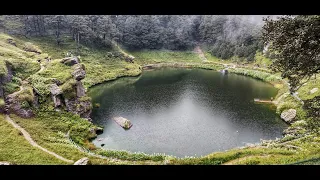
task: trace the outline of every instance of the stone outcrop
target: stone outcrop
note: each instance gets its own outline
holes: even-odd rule
[[[74,56],[75,57],[71,57],[63,58],[60,62],[68,66],[72,66],[76,64],[79,64],[80,61],[79,61],[78,57]]]
[[[285,122],[289,123],[292,123],[294,120],[296,116],[296,110],[294,109],[288,109],[290,110],[283,111],[281,114],[281,120],[282,118]]]
[[[75,70],[71,73],[76,82],[69,85],[71,86],[66,90],[62,90],[58,85],[62,85],[60,81],[59,84],[58,84],[58,80],[53,80],[54,84],[50,85],[50,90],[52,99],[55,105],[55,109],[61,106],[65,106],[66,110],[69,112],[80,115],[80,117],[88,119],[89,121],[91,120],[90,116],[92,109],[92,104],[90,99],[86,97],[86,89],[85,89],[81,80],[85,78],[86,74],[84,65],[78,63],[80,62],[78,58],[76,57],[69,57],[61,60],[60,62],[70,66]],[[62,92],[65,91],[67,92]]]
[[[51,84],[49,87],[50,93],[51,91],[51,96],[54,103],[55,108],[60,106],[62,105],[62,101],[61,96],[58,96],[62,94],[62,91],[57,84]]]
[[[12,80],[13,76],[13,73],[11,65],[10,65],[7,63],[6,62],[7,74],[5,76],[1,76],[0,74],[0,98],[4,98],[4,85]]]
[[[74,163],[74,165],[90,165],[90,163],[89,158],[85,157],[83,158],[82,158]]]
[[[72,72],[72,74],[75,80],[76,79],[78,81],[79,81],[85,78],[86,73],[84,69],[84,66],[83,66],[79,64],[77,64],[75,68],[74,72]]]
[[[80,97],[85,96],[86,91],[81,81],[77,81],[76,84],[76,93],[77,97]]]
[[[76,97],[76,98],[69,99],[65,99],[65,103],[67,110],[67,111],[71,112],[75,114],[79,114],[81,118],[90,118],[90,115],[92,110],[92,106],[91,101],[87,100],[85,101],[80,101],[80,99]]]
[[[5,108],[7,114],[13,113],[23,118],[29,118],[34,117],[34,115],[33,111],[29,108],[23,108],[21,107],[21,103],[15,98],[17,98],[16,96],[12,97],[13,96],[7,96],[5,100],[6,104],[6,110]]]

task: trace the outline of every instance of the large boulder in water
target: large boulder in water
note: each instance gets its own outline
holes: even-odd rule
[[[113,120],[118,124],[125,129],[130,129],[132,127],[132,123],[127,119],[122,117],[114,117]]]
[[[296,110],[294,109],[288,109],[290,110],[283,111],[281,114],[281,120],[282,118],[285,122],[289,123],[292,123],[296,116]]]

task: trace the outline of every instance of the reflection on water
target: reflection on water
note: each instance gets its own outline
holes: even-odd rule
[[[94,103],[100,103],[100,107],[93,110],[92,117],[95,123],[105,126],[104,132],[96,139],[103,138],[102,142],[96,140],[92,141],[98,146],[105,144],[103,148],[127,150],[132,152],[159,153],[164,153],[181,157],[205,155],[212,152],[225,150],[236,147],[245,145],[245,143],[256,143],[263,139],[273,139],[281,136],[282,131],[287,125],[276,116],[274,108],[270,105],[253,103],[253,98],[269,99],[277,94],[277,90],[269,84],[248,77],[232,74],[225,75],[212,71],[196,69],[178,69],[166,68],[158,70],[144,72],[140,77],[132,78],[124,78],[94,87],[89,91]],[[110,118],[114,116],[122,116],[132,121],[133,125],[130,130],[125,131]]]

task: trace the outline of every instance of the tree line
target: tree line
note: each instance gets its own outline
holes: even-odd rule
[[[250,61],[252,60],[256,51],[263,49],[263,44],[261,38],[261,24],[251,21],[245,16],[215,15],[9,15],[2,15],[0,18],[0,29],[11,34],[20,34],[27,37],[40,36],[54,36],[55,40],[58,45],[63,42],[63,35],[68,35],[72,37],[77,44],[84,44],[98,47],[111,46],[111,42],[116,42],[128,49],[134,50],[147,49],[156,49],[185,50],[194,48],[197,45],[204,45],[212,55],[225,59],[229,58],[233,56],[243,57]]]

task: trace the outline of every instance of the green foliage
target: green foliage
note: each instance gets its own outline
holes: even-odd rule
[[[24,87],[24,89],[18,94],[18,98],[20,102],[21,102],[25,101],[30,103],[31,104],[32,104],[34,100],[34,96],[32,87]]]
[[[65,65],[62,63],[57,59],[58,60],[52,60],[50,64],[49,63],[45,70],[38,74],[41,76],[46,77],[44,78],[49,78],[53,79],[54,78],[58,80],[62,83],[64,83],[71,78],[72,78],[72,68],[69,68],[71,67]]]
[[[15,92],[19,90],[19,84],[12,82],[8,83],[6,83],[4,87],[4,90],[6,94],[10,94]]]
[[[254,60],[255,58],[255,63],[253,63],[259,66],[259,67],[268,68],[272,63],[271,59],[268,58],[263,55],[262,52],[257,52],[255,55]]]
[[[30,108],[30,103],[29,105],[28,101],[24,101],[21,103],[21,107],[24,108]]]
[[[313,76],[309,81],[301,86],[297,92],[300,94],[298,94],[301,99],[306,100],[311,99],[315,97],[320,95],[320,76],[318,73],[315,79]],[[318,88],[318,91],[312,94],[309,92],[314,88]]]
[[[320,72],[320,64],[318,54],[319,44],[319,39],[317,35],[320,29],[320,15],[299,15],[297,16],[284,16],[275,20],[267,19],[265,24],[263,27],[263,38],[266,43],[271,43],[270,48],[272,52],[275,52],[276,56],[275,60],[272,66],[274,70],[282,72],[282,78],[288,78],[291,85],[291,91],[295,91],[301,84],[301,80],[312,76]]]
[[[256,70],[252,70],[241,68],[238,68],[234,69],[229,69],[229,71],[234,73],[249,76],[258,79],[268,82],[274,82],[281,81],[281,79],[280,77],[273,74],[267,73],[268,72],[263,72]]]
[[[12,125],[5,121],[4,116],[0,114],[0,161],[7,161],[11,163],[18,164],[27,164],[31,165],[34,164],[42,165],[49,164],[66,164],[65,162],[60,160],[49,154],[31,145],[27,142],[23,136],[19,135],[18,131]]]
[[[6,64],[3,58],[0,58],[0,78],[2,76],[6,76],[8,72],[6,65]]]
[[[128,52],[131,54],[135,57],[135,61],[139,63],[140,64],[157,63],[164,62],[201,62],[201,60],[197,54],[191,51],[181,51],[157,50],[144,50],[140,51],[132,51]]]
[[[6,104],[5,103],[3,98],[0,98],[0,107],[2,107]]]
[[[79,98],[79,101],[91,101],[91,97],[87,96],[83,96]]]
[[[24,45],[23,49],[26,51],[31,52],[33,52],[41,54],[43,52],[39,49],[40,48],[36,46],[30,42],[26,42]]]
[[[69,92],[74,91],[74,86],[75,86],[77,81],[74,79],[69,79],[69,80],[65,82],[65,83],[60,86],[59,86],[62,91],[66,93]]]
[[[34,74],[30,76],[29,79],[32,85],[37,91],[41,96],[48,96],[50,93],[49,86],[47,86],[53,82],[49,79],[39,75],[40,74]]]
[[[122,151],[110,150],[96,149],[98,150],[94,151],[97,155],[98,154],[108,157],[112,157],[117,158],[122,160],[139,161],[144,161],[148,160],[157,161],[162,161],[164,160],[166,156],[163,154],[153,154],[151,155],[143,153],[131,153],[127,151],[121,150]]]

